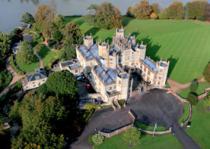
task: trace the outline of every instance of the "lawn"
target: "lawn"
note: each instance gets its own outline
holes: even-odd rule
[[[30,73],[35,71],[38,67],[39,66],[39,62],[37,60],[37,62],[29,64],[25,64],[19,63],[17,62],[18,67],[23,71],[26,72]]]
[[[197,89],[196,93],[199,95],[205,92],[204,91],[204,90],[209,87],[210,87],[210,84],[206,82],[202,83],[199,83],[198,89]],[[187,98],[188,95],[190,91],[190,88],[186,88],[188,89],[185,89],[180,92],[179,93],[180,96],[186,98]]]
[[[209,142],[210,134],[210,118],[210,112],[207,108],[210,104],[210,100],[202,100],[204,101],[200,101],[197,105],[193,107],[193,111],[191,127],[186,129],[187,133],[204,149],[210,148],[210,140]],[[131,149],[137,149],[141,148],[148,149],[168,149],[170,146],[170,149],[180,149],[183,147],[173,135],[155,136],[157,137],[155,137],[147,135],[143,135],[140,139],[138,145]],[[98,149],[129,149],[129,148],[124,142],[122,138],[122,134],[121,134],[105,140],[103,144],[94,148]],[[187,106],[186,109],[188,109]]]
[[[123,20],[123,24],[125,25],[126,33],[131,33],[137,36],[138,40],[142,40],[148,44],[148,48],[147,55],[151,57],[156,60],[161,58],[170,60],[170,64],[169,77],[174,80],[183,83],[189,82],[195,78],[202,76],[203,70],[207,63],[210,59],[210,43],[209,45],[210,37],[210,26],[209,24],[196,21],[174,20],[142,20],[132,19],[124,17]],[[112,37],[116,29],[109,30],[97,28],[90,25],[85,22],[83,18],[77,17],[72,17],[74,18],[67,17],[67,22],[70,21],[77,23],[81,27],[82,33],[94,35],[94,38],[98,40],[106,40],[111,41],[111,37]]]

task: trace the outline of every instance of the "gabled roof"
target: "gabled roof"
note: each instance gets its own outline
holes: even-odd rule
[[[144,62],[144,64],[148,66],[151,70],[156,72],[157,70],[158,72],[158,69],[155,62],[150,59],[151,58],[146,57],[143,62]]]

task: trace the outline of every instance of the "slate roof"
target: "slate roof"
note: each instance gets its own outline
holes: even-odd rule
[[[158,69],[155,62],[150,59],[151,58],[146,57],[143,62],[144,62],[144,64],[148,66],[151,70],[157,72],[158,70]]]
[[[98,48],[96,44],[94,44],[94,45],[89,48],[89,49],[85,46],[83,45],[79,46],[78,50],[79,50],[84,57],[88,60],[92,60],[94,57],[98,57]]]
[[[27,76],[27,80],[28,82],[33,81],[34,81],[42,79],[47,78],[46,71],[43,69],[38,69],[34,74]]]

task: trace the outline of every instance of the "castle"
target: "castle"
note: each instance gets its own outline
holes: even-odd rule
[[[154,61],[148,57],[146,57],[146,45],[137,43],[135,36],[125,36],[124,29],[122,28],[120,29],[116,29],[116,33],[112,41],[111,45],[106,42],[94,43],[92,36],[85,36],[83,45],[79,45],[76,49],[77,59],[81,66],[81,70],[84,72],[96,91],[96,92],[100,93],[101,97],[104,102],[110,103],[114,102],[118,100],[127,100],[129,96],[130,80],[130,74],[124,70],[125,68],[136,69],[141,71],[141,75],[145,82],[147,82],[151,85],[156,88],[160,88],[164,87],[166,82],[168,71],[169,66],[169,62],[161,60],[157,62]]]

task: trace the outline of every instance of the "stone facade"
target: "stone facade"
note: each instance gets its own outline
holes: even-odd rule
[[[129,94],[130,82],[130,75],[125,70],[125,68],[133,69],[137,69],[141,71],[142,78],[147,82],[154,87],[159,88],[164,87],[166,82],[168,71],[169,66],[169,62],[161,60],[155,63],[153,60],[146,56],[146,47],[143,43],[139,44],[136,42],[136,38],[133,36],[125,36],[123,27],[122,29],[116,29],[116,33],[114,37],[111,45],[105,42],[98,43],[94,43],[92,36],[84,36],[84,44],[77,47],[76,49],[77,59],[81,66],[83,71],[87,76],[93,86],[97,92],[101,94],[103,101],[110,103],[116,100],[127,100]]]

